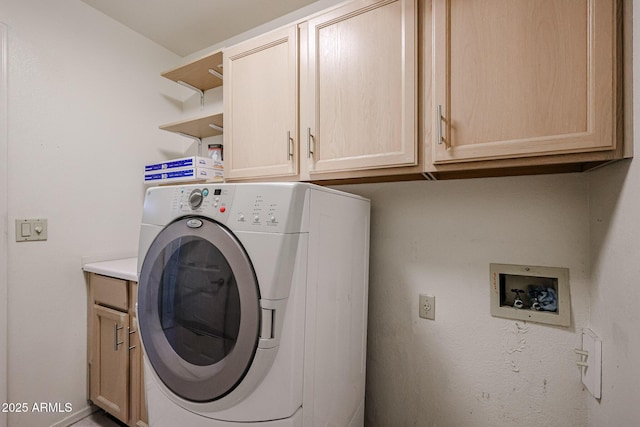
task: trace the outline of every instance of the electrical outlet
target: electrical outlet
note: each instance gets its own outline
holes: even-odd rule
[[[419,317],[432,320],[435,320],[435,296],[431,296],[423,294],[419,294]]]

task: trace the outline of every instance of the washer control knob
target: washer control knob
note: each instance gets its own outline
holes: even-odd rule
[[[271,223],[275,223],[276,222],[276,218],[274,216],[270,216],[270,221]]]
[[[257,222],[255,223],[259,222],[259,217],[260,216],[256,215],[254,217],[254,222]]]
[[[199,189],[194,189],[189,196],[189,204],[191,208],[195,210],[196,209],[202,205],[203,199],[203,195],[201,190]]]

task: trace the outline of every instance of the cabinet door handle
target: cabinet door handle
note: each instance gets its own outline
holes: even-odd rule
[[[129,338],[129,343],[130,345],[131,335],[137,332],[137,330],[131,330],[131,328],[128,328]],[[131,346],[131,345],[127,348],[130,350],[131,350],[137,347],[135,345]]]
[[[289,131],[287,131],[287,145],[288,155],[288,159],[291,160],[293,159],[293,138],[291,138],[291,132]]]
[[[314,152],[311,147],[312,139],[316,140],[315,139],[315,137],[311,134],[311,130],[312,129],[308,128],[308,158],[310,158],[313,156]]]
[[[438,105],[437,108],[437,120],[438,124],[437,129],[437,144],[442,144],[443,131],[442,130],[442,105]]]
[[[114,351],[116,351],[117,353],[119,345],[123,344],[125,342],[123,341],[118,341],[118,331],[122,329],[123,329],[123,327],[118,325],[116,322],[114,325]]]

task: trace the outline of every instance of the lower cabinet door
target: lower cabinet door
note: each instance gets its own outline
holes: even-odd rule
[[[131,415],[130,426],[141,427],[148,427],[148,418],[147,414],[143,373],[143,355],[139,337],[137,320],[135,316],[131,318],[131,325],[129,335],[130,361],[130,377]]]
[[[129,423],[129,394],[128,387],[129,361],[128,338],[129,314],[94,304],[93,311],[93,358],[91,366],[91,399],[93,403],[102,408],[125,423]]]

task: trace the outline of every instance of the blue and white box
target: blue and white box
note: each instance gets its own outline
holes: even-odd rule
[[[208,157],[192,156],[188,157],[180,158],[158,163],[145,165],[145,174],[153,172],[169,171],[188,168],[207,168],[212,169],[217,168],[214,162],[214,160]]]
[[[210,180],[217,180],[222,181],[223,177],[223,171],[218,169],[191,167],[186,168],[157,170],[146,172],[145,173],[144,183],[157,183],[176,182]]]

